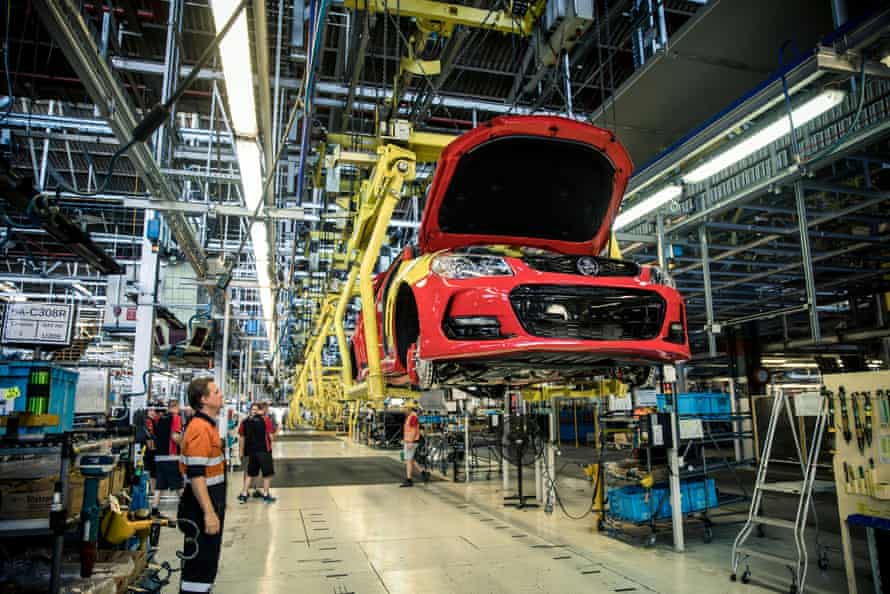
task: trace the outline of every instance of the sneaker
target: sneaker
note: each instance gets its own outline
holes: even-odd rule
[[[413,487],[414,485],[412,480],[411,479],[407,479],[402,483],[401,483],[400,487]]]
[[[427,471],[423,471],[422,474],[422,479],[424,483],[428,483],[430,479],[430,473]]]
[[[260,491],[256,490],[255,490],[252,495],[253,498],[264,498],[264,496]]]
[[[243,494],[239,494],[238,499],[241,504],[245,504],[248,500],[248,498],[247,494],[241,493]]]
[[[270,495],[266,495],[262,497],[264,498],[263,499],[266,504],[270,504],[276,502],[277,500],[278,499]]]
[[[164,514],[160,513],[158,509],[153,509],[151,513],[151,517],[152,519],[161,520],[168,520],[169,518]]]

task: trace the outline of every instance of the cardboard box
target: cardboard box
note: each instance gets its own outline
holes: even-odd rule
[[[8,479],[0,480],[0,520],[44,519],[48,518],[57,476],[51,476],[33,479]],[[73,472],[69,475],[68,496],[67,505],[69,516],[75,516],[81,512],[84,496],[84,477],[78,472]],[[110,487],[110,482],[107,478],[102,481],[99,490],[100,500],[107,498]]]
[[[97,568],[101,568],[112,574],[115,581],[117,594],[126,594],[129,584],[135,583],[146,567],[146,557],[144,551],[119,551],[99,550],[97,557]]]
[[[56,480],[54,476],[35,479],[9,479],[0,481],[0,520],[44,519],[48,517]]]
[[[111,484],[110,491],[112,495],[116,495],[124,490],[126,474],[126,469],[123,465],[119,464],[115,468],[110,477]]]

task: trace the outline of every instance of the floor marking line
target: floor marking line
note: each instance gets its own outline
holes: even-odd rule
[[[303,529],[306,541],[307,547],[311,548],[311,543],[306,526],[305,520],[302,509],[300,511],[300,516]]]
[[[357,542],[357,544],[365,556],[368,564],[372,569],[377,578],[387,594],[390,594],[390,591],[387,586],[385,582],[375,566],[371,561],[365,548],[363,547],[361,542]]]

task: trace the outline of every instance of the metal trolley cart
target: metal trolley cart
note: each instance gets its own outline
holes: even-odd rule
[[[751,466],[755,460],[738,457],[728,445],[751,436],[749,431],[740,430],[738,421],[749,417],[748,413],[735,413],[729,393],[689,393],[674,397],[660,395],[658,409],[664,411],[676,407],[679,424],[679,450],[684,461],[679,473],[682,511],[685,518],[700,521],[703,526],[703,541],[709,543],[713,538],[713,520],[718,517],[737,514],[739,509],[717,514],[714,510],[749,501],[749,493],[735,470],[740,467]],[[616,450],[605,454],[606,463],[636,462],[624,476],[606,472],[608,510],[604,519],[604,528],[612,535],[628,534],[631,526],[649,528],[645,543],[654,546],[659,532],[670,531],[672,510],[665,451],[674,442],[668,412],[641,412],[634,415],[600,415],[600,425],[603,438],[608,439],[610,434],[624,433],[632,437],[626,449],[636,453],[636,457],[620,456]],[[717,489],[717,473],[731,473],[738,492],[722,493]]]

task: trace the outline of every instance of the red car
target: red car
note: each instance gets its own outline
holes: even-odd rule
[[[668,275],[654,267],[596,256],[605,248],[632,168],[628,153],[609,131],[562,117],[508,116],[495,119],[457,138],[443,151],[431,185],[419,231],[419,246],[406,248],[386,272],[375,279],[380,324],[382,368],[390,384],[473,386],[492,384],[528,384],[548,381],[581,382],[600,376],[635,375],[652,364],[681,361],[690,358],[683,301]],[[367,376],[367,359],[361,318],[352,341],[354,374],[359,381]]]

